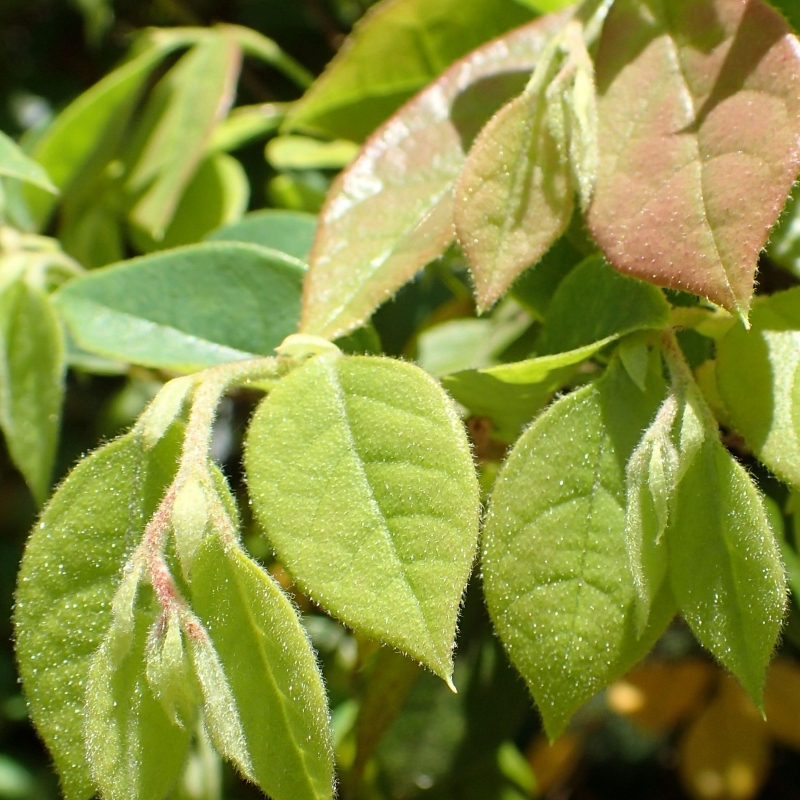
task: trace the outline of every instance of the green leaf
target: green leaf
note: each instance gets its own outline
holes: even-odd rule
[[[800,52],[783,19],[760,0],[737,5],[723,0],[671,3],[660,0],[616,0],[605,23],[596,59],[600,158],[594,198],[587,217],[592,234],[611,263],[618,269],[663,286],[698,293],[745,317],[749,309],[758,256],[800,169],[800,151],[795,147],[800,131],[800,99],[795,88],[800,77]],[[621,128],[620,120],[632,120]]]
[[[670,581],[682,613],[697,638],[726,667],[733,672],[756,704],[762,706],[765,670],[776,643],[785,609],[786,585],[778,549],[759,494],[747,473],[715,437],[708,437],[679,485],[674,517],[667,533],[670,556]]]
[[[235,241],[255,244],[274,249],[294,257],[307,263],[317,227],[317,219],[315,215],[302,212],[267,209],[246,214],[240,221],[217,229],[206,237],[206,241]]]
[[[793,27],[795,32],[800,32],[800,8],[791,0],[770,0],[770,4],[779,10],[787,20]]]
[[[739,323],[718,343],[716,375],[719,391],[732,423],[758,457],[781,478],[796,487],[800,486],[800,355],[800,287],[755,301],[751,316],[752,328],[748,331]]]
[[[224,547],[217,537],[209,535],[198,553],[192,572],[191,582],[194,607],[207,629],[228,679],[246,741],[255,779],[264,792],[277,800],[329,800],[332,796],[333,765],[326,696],[314,655],[304,631],[290,602],[267,574],[236,547]]]
[[[241,106],[233,109],[227,118],[219,124],[212,134],[207,146],[209,153],[224,152],[231,152],[240,148],[254,140],[261,139],[276,131],[284,119],[285,113],[284,104],[276,103],[266,103],[250,106]]]
[[[246,467],[254,511],[284,565],[303,589],[326,609],[360,632],[383,640],[424,663],[449,682],[452,670],[452,650],[458,611],[477,545],[478,487],[469,447],[457,412],[436,382],[412,364],[372,357],[341,357],[334,354],[315,357],[281,381],[259,408],[250,427],[246,450]]]
[[[174,431],[147,453],[136,435],[130,433],[95,452],[74,469],[46,507],[29,540],[20,570],[15,607],[16,653],[32,719],[54,758],[67,800],[87,800],[95,794],[84,752],[84,700],[90,663],[112,622],[111,603],[121,579],[123,566],[132,547],[141,539],[145,525],[174,475],[180,439]]]
[[[574,268],[559,285],[548,308],[542,335],[537,347],[538,352],[543,355],[574,350],[612,336],[621,336],[637,330],[666,327],[669,323],[670,307],[663,295],[657,288],[616,272],[599,256],[592,256]]]
[[[201,241],[207,234],[222,225],[236,223],[247,208],[250,191],[247,176],[238,160],[225,154],[215,154],[201,162],[181,197],[172,219],[161,240],[157,241],[145,232],[135,227],[131,228],[131,238],[140,251],[147,253],[173,248]]]
[[[61,326],[48,296],[21,278],[5,288],[0,296],[0,422],[12,460],[20,470],[38,503],[43,503],[49,491],[58,437],[64,388],[65,356]]]
[[[0,131],[0,175],[20,180],[24,182],[33,184],[50,193],[57,194],[58,190],[53,184],[44,168],[27,156],[13,140],[5,134]]]
[[[306,136],[286,135],[275,137],[269,141],[266,148],[266,157],[269,164],[276,170],[331,169],[342,169],[350,163],[359,151],[359,146],[354,142],[343,140],[324,142]]]
[[[771,260],[790,271],[796,276],[800,275],[800,221],[798,217],[800,213],[800,184],[795,184],[784,208],[777,224],[770,234],[770,239],[767,245],[766,250]]]
[[[456,185],[454,216],[459,241],[469,263],[475,283],[478,310],[489,308],[528,266],[537,262],[565,230],[572,216],[574,188],[563,142],[554,137],[547,123],[545,86],[538,90],[526,91],[499,111],[480,133],[472,148]]]
[[[466,370],[443,377],[442,384],[458,402],[465,406],[476,416],[485,416],[490,418],[494,426],[492,433],[494,438],[509,443],[515,441],[523,425],[528,423],[554,392],[562,386],[574,373],[577,366],[590,358],[616,338],[612,336],[576,350],[479,370]]]
[[[575,710],[592,695],[620,675],[644,655],[671,618],[675,606],[665,591],[646,634],[638,640],[633,615],[634,588],[626,557],[624,467],[642,432],[654,415],[663,396],[663,383],[652,379],[645,394],[635,386],[618,362],[614,362],[603,379],[558,401],[535,421],[514,447],[496,481],[483,536],[483,571],[486,599],[493,622],[511,658],[528,683],[551,739],[560,733]]]
[[[151,95],[141,123],[144,129],[153,124],[146,143],[127,183],[127,191],[140,196],[130,213],[130,221],[158,240],[163,239],[175,214],[181,197],[203,156],[214,127],[225,116],[232,102],[241,59],[240,50],[232,38],[220,32],[199,41],[161,80]]]
[[[190,735],[189,731],[173,723],[152,692],[145,673],[145,649],[149,628],[157,621],[158,609],[152,591],[148,591],[140,609],[136,613],[135,634],[127,652],[115,657],[114,624],[90,663],[86,688],[86,750],[93,779],[103,798],[110,800],[161,800],[178,780],[186,758]]]
[[[379,4],[367,14],[323,74],[289,114],[286,127],[293,130],[303,130],[322,134],[328,137],[361,141],[415,93],[429,84],[453,62],[497,36],[530,21],[531,15],[510,0],[471,0],[467,3],[449,0],[430,3],[423,0],[396,0]]]
[[[95,271],[85,277],[69,283],[56,294],[56,302],[75,341],[83,348],[100,355],[156,367],[188,371],[270,352],[297,328],[304,265],[293,258],[262,247],[231,242],[201,244],[136,259]]]
[[[304,295],[303,327],[306,332],[334,338],[362,324],[374,310],[427,263],[442,254],[453,238],[453,189],[473,136],[502,104],[520,91],[549,37],[562,23],[549,17],[526,26],[484,46],[457,63],[377,130],[352,164],[336,179],[322,214]]]
[[[43,167],[56,187],[65,192],[72,186],[103,140],[129,116],[150,73],[162,58],[179,44],[160,40],[140,55],[112,72],[80,96],[62,111],[31,148],[30,156]],[[56,201],[50,194],[30,190],[27,195],[32,214],[39,227],[44,227]]]

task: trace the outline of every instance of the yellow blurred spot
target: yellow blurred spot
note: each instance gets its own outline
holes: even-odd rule
[[[765,688],[765,707],[767,726],[773,737],[784,745],[800,751],[800,666],[788,658],[781,658],[773,662],[768,672]]]
[[[643,709],[647,701],[647,698],[643,690],[632,684],[625,681],[619,681],[608,688],[606,697],[609,707],[615,712],[622,715],[627,715],[632,714]]]
[[[551,744],[542,736],[535,740],[527,752],[527,760],[534,774],[539,795],[546,795],[552,787],[563,783],[570,777],[577,765],[581,754],[581,738],[574,734],[566,734]]]

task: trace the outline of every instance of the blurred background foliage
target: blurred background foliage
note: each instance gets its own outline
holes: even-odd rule
[[[773,664],[767,686],[767,723],[735,684],[704,656],[685,627],[676,622],[656,648],[655,656],[583,708],[565,737],[549,746],[521,679],[511,670],[490,628],[479,590],[474,585],[467,596],[461,627],[455,679],[459,694],[403,657],[353,635],[294,593],[322,662],[331,702],[342,798],[372,800],[414,798],[485,800],[624,798],[796,798],[800,784],[800,617],[793,601],[781,654]],[[73,99],[101,79],[124,57],[137,31],[150,27],[205,26],[223,22],[247,26],[271,38],[313,75],[319,74],[371,3],[365,0],[80,0],[3,0],[0,4],[0,129],[17,138],[30,139]],[[0,800],[57,798],[58,787],[47,756],[29,724],[14,665],[10,619],[17,565],[37,509],[24,483],[3,450],[0,475],[0,723]],[[335,173],[354,153],[353,143],[273,140],[265,133],[231,148],[247,177],[250,210],[273,206],[316,213]],[[79,456],[128,427],[160,386],[163,375],[143,369],[113,370],[106,377],[70,370],[56,475],[61,478]],[[457,254],[435,265],[378,313],[375,323],[386,353],[415,355],[422,361],[461,356],[424,332],[433,325],[473,314],[470,296]],[[257,398],[243,391],[224,402],[215,433],[215,455],[234,486],[241,483],[240,435]],[[240,77],[235,105],[267,105],[277,108],[298,98],[303,90],[272,67],[248,59]],[[197,777],[219,767],[197,752],[176,797],[202,800],[218,778],[229,800],[259,796],[228,772],[209,781]],[[784,552],[795,559],[793,517],[782,518],[781,509],[791,508],[783,488],[764,474],[757,477],[774,502],[776,526],[789,530]],[[505,309],[489,326],[503,346],[524,340],[530,317],[522,321]],[[482,443],[480,429],[471,429],[488,487],[503,451],[496,442]],[[270,564],[270,553],[250,521],[245,539],[253,554]],[[270,567],[289,592],[295,592],[279,565]],[[126,256],[149,247],[134,236]]]

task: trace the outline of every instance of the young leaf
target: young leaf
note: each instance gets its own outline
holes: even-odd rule
[[[530,21],[531,15],[511,0],[470,0],[469,4],[454,0],[439,0],[436,4],[420,0],[395,0],[377,5],[357,25],[354,33],[318,80],[288,115],[286,128],[320,133],[327,137],[361,141],[416,92],[431,83],[450,64],[491,39]]]
[[[16,654],[33,721],[52,754],[68,800],[87,800],[95,793],[84,751],[84,700],[90,662],[112,623],[111,607],[130,549],[140,540],[145,526],[172,478],[178,458],[179,437],[174,430],[146,453],[138,436],[130,433],[95,452],[73,470],[45,509],[28,542],[19,575],[15,611]]]
[[[573,269],[561,282],[552,299],[545,318],[543,331],[536,348],[541,355],[571,351],[612,336],[621,336],[637,330],[662,328],[668,326],[670,307],[660,290],[635,279],[621,275],[611,269],[601,256],[591,256]]]
[[[647,632],[638,639],[633,618],[634,589],[625,554],[625,498],[624,465],[663,397],[663,384],[653,374],[644,394],[616,361],[599,384],[590,385],[558,401],[536,420],[518,441],[497,478],[483,535],[483,576],[488,607],[496,628],[512,660],[527,681],[551,739],[561,732],[572,714],[586,700],[643,656],[671,618],[675,606],[665,590]]]
[[[291,604],[272,579],[237,547],[224,548],[218,537],[208,536],[198,553],[191,575],[193,606],[207,629],[228,679],[230,690],[235,701],[255,780],[264,792],[277,800],[330,800],[332,794],[333,768],[326,697],[320,674],[306,635]]]
[[[796,88],[800,75],[800,52],[783,19],[760,0],[744,3],[710,0],[693,3],[665,4],[658,0],[616,0],[606,20],[596,60],[600,159],[594,198],[588,214],[589,229],[614,267],[659,285],[695,292],[747,317],[758,256],[800,169],[800,100]]]
[[[482,130],[472,148],[456,185],[454,215],[459,241],[469,262],[474,279],[479,311],[490,307],[528,266],[537,262],[564,231],[572,215],[574,189],[564,144],[555,137],[547,124],[547,107],[546,86],[533,90],[527,90],[504,107]]]
[[[755,453],[775,474],[796,487],[800,487],[800,348],[800,289],[796,288],[755,301],[751,317],[752,328],[747,332],[742,325],[737,325],[718,343],[716,375],[719,391],[732,423]]]
[[[707,437],[679,484],[672,522],[667,532],[670,556],[670,581],[682,613],[699,641],[737,677],[756,704],[761,706],[765,670],[776,643],[785,608],[786,590],[784,574],[777,546],[758,491],[745,471],[715,437]]]
[[[58,190],[53,184],[43,167],[28,157],[14,141],[4,133],[0,132],[0,175],[20,180],[34,185],[50,193],[57,194]]]
[[[311,256],[311,268],[304,287],[303,328],[307,333],[336,337],[356,327],[428,262],[442,254],[453,238],[453,189],[472,137],[504,101],[518,93],[546,43],[547,37],[561,26],[561,18],[545,17],[482,47],[448,69],[440,78],[408,103],[372,135],[354,162],[336,179],[320,216],[320,225]]]
[[[114,639],[117,628],[114,624],[92,659],[86,686],[86,750],[93,780],[105,800],[161,800],[176,782],[181,773],[186,757],[190,735],[189,731],[173,722],[152,692],[145,674],[145,650],[148,631],[159,613],[149,591],[149,607],[137,611],[136,630],[128,652],[116,658],[111,654],[117,649]]]
[[[172,220],[183,192],[204,155],[207,142],[214,127],[226,114],[232,102],[242,54],[233,39],[224,33],[218,32],[204,38],[171,69],[155,89],[145,110],[142,125],[151,125],[153,118],[157,120],[127,183],[129,192],[140,196],[130,213],[130,221],[158,240],[162,240]]]
[[[368,357],[341,357],[334,354],[315,357],[280,382],[257,411],[247,438],[246,467],[255,513],[286,568],[310,596],[357,631],[382,639],[424,663],[449,682],[452,671],[452,650],[458,609],[471,568],[477,542],[478,487],[469,447],[456,411],[437,383],[417,367],[397,361]]]
[[[304,262],[308,261],[317,226],[317,216],[308,213],[294,211],[267,209],[246,214],[240,221],[221,227],[206,236],[206,241],[234,241],[255,244],[285,253]]]
[[[254,245],[226,242],[200,244],[136,259],[102,269],[69,283],[56,294],[56,302],[75,341],[83,348],[97,354],[151,366],[187,371],[270,352],[288,335],[296,331],[299,313],[301,283],[305,270],[304,264],[286,255]]]
[[[48,493],[58,436],[64,387],[65,355],[61,326],[48,296],[21,279],[4,288],[0,297],[0,422],[12,460],[20,470],[38,503],[43,503]]]

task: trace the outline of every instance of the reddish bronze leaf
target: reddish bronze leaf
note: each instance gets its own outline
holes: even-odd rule
[[[454,238],[453,211],[453,188],[472,140],[489,116],[522,88],[549,36],[563,23],[563,14],[539,19],[480,48],[455,64],[387,121],[366,142],[359,156],[338,178],[323,209],[305,284],[302,323],[303,332],[332,337],[340,336],[362,323],[370,314],[427,263],[441,254]]]
[[[591,231],[611,263],[620,270],[662,286],[695,292],[747,317],[758,256],[800,169],[800,45],[780,16],[759,0],[617,0],[606,22],[596,61],[597,70],[600,161],[593,203],[588,216]]]

